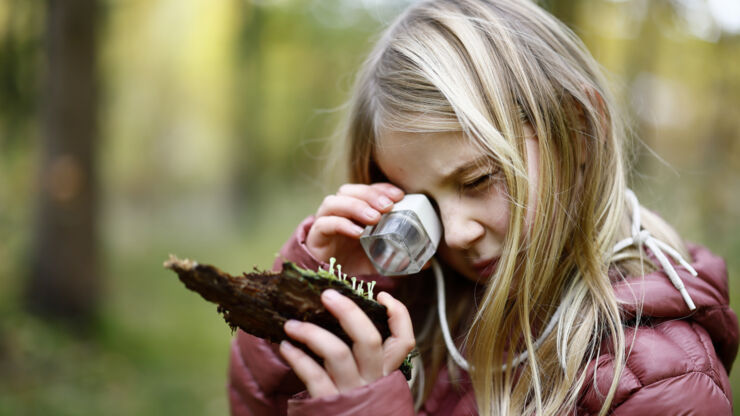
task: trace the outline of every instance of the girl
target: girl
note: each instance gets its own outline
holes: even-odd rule
[[[304,221],[280,254],[306,268],[324,267],[332,256],[350,272],[386,291],[376,298],[387,307],[392,335],[384,343],[366,316],[352,302],[333,291],[324,292],[321,299],[355,343],[350,346],[311,323],[287,322],[285,332],[324,359],[322,366],[286,341],[278,347],[240,332],[232,345],[230,387],[232,414],[390,414],[394,415],[519,414],[731,414],[728,372],[736,354],[738,328],[735,314],[728,307],[727,278],[723,261],[699,246],[685,245],[669,225],[642,207],[626,186],[625,131],[598,67],[577,38],[554,18],[527,0],[430,0],[413,5],[389,27],[363,66],[354,90],[345,135],[349,148],[349,182],[324,200],[315,215]],[[429,269],[407,278],[377,276],[358,241],[364,226],[373,224],[407,193],[425,193],[436,207],[444,230],[438,254],[446,284],[437,309]],[[419,352],[411,384],[396,369],[416,344]]]

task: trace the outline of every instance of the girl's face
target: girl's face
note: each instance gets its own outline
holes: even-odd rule
[[[436,203],[443,226],[444,234],[438,253],[444,261],[464,276],[474,281],[483,282],[493,274],[501,254],[509,224],[509,203],[502,175],[499,169],[460,133],[418,133],[390,132],[381,136],[375,151],[376,161],[380,169],[390,181],[408,193],[423,193]],[[538,186],[539,156],[537,139],[530,126],[525,126],[530,186],[529,201],[535,201]],[[527,210],[527,224],[531,223],[534,208],[531,203]]]

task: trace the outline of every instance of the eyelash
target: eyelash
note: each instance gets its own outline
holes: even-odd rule
[[[497,171],[495,171],[479,176],[472,181],[464,182],[461,186],[462,190],[471,191],[483,190],[489,186],[493,179]]]

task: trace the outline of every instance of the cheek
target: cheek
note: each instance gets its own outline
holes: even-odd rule
[[[484,205],[481,209],[481,216],[485,226],[489,231],[493,231],[499,238],[503,238],[509,226],[510,206],[508,197],[506,196],[505,185],[501,184],[497,184],[492,189],[485,201]]]

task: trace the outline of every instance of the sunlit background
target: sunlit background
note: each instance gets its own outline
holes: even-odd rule
[[[218,265],[231,273],[272,265],[274,255],[301,219],[314,212],[324,195],[334,190],[319,174],[327,163],[326,148],[355,72],[378,33],[409,2],[382,0],[105,0],[53,1],[3,0],[0,4],[0,415],[218,415],[227,413],[226,380],[230,331],[213,306],[188,290],[161,265],[170,253]],[[641,141],[632,183],[643,203],[661,214],[688,239],[705,244],[728,260],[734,308],[740,310],[740,91],[740,0],[547,0],[540,3],[570,25],[580,35],[608,73]],[[736,400],[740,395],[740,375],[731,373]]]

